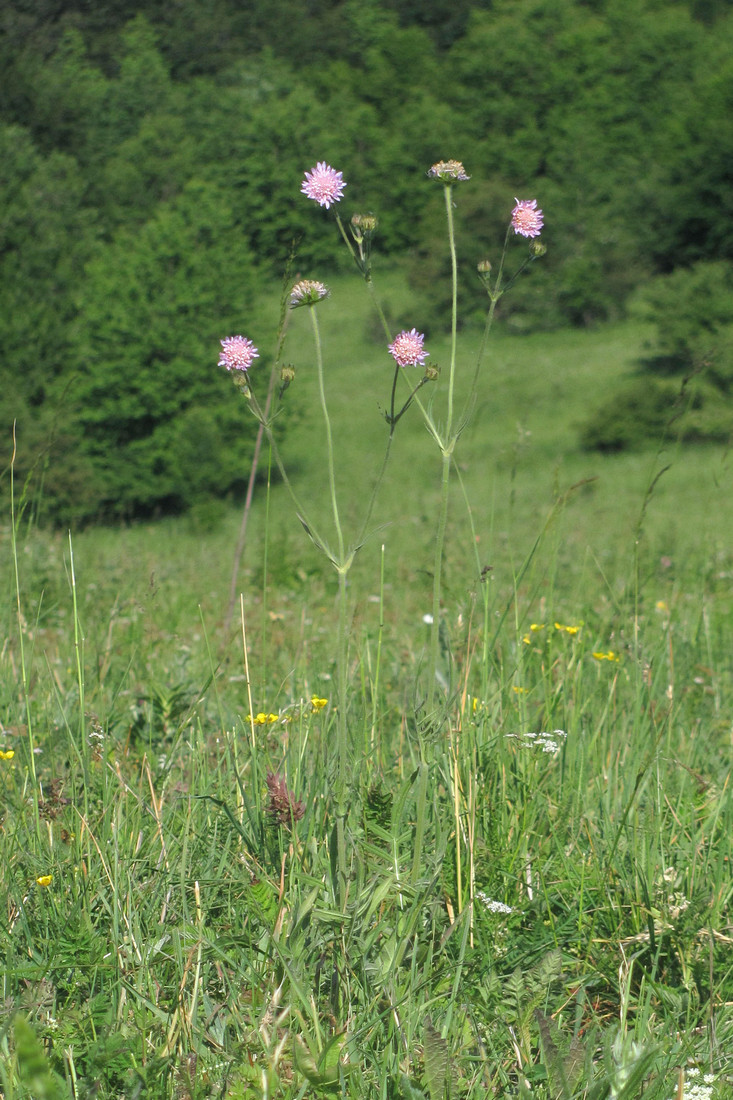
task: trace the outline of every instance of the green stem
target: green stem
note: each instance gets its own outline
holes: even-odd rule
[[[449,375],[448,398],[448,411],[445,437],[447,441],[451,441],[451,436],[453,417],[453,405],[456,359],[457,335],[457,260],[452,208],[451,186],[447,183],[444,188],[451,260],[452,284],[451,348]]]
[[[433,594],[427,703],[427,714],[432,715],[435,699],[439,649],[441,574],[448,509],[451,461],[456,439],[453,435],[453,408],[456,362],[457,328],[457,262],[452,207],[451,186],[447,183],[444,189],[451,261],[452,285],[451,347],[449,375],[447,419],[441,448],[442,464],[441,502],[436,536],[433,578]],[[437,437],[437,432],[433,428],[433,434]]]
[[[440,605],[442,562],[448,511],[450,472],[452,457],[451,452],[443,451],[441,493],[441,498],[437,533],[436,533],[433,580],[432,622],[431,626],[427,707],[428,716],[432,715],[434,707],[439,654]]]
[[[339,597],[337,642],[337,694],[338,698],[337,715],[338,763],[336,801],[337,853],[338,861],[338,895],[343,912],[346,908],[348,874],[346,848],[346,821],[348,810],[347,794],[348,790],[349,764],[347,714],[347,670],[348,648],[347,595],[347,575],[345,571],[338,571]]]
[[[343,569],[345,563],[344,554],[344,541],[341,527],[336,493],[334,455],[331,425],[326,401],[325,392],[323,362],[319,328],[315,308],[309,307],[315,342],[320,401],[325,424],[329,486],[334,523],[337,537],[338,553],[338,570]]]
[[[337,755],[338,759],[336,801],[337,856],[338,860],[338,896],[343,911],[347,901],[347,888],[346,821],[348,809],[347,798],[349,770],[349,753],[347,715],[348,680],[347,675],[348,647],[347,596],[347,574],[353,559],[353,553],[346,558],[336,492],[334,453],[331,426],[326,400],[322,352],[319,329],[315,309],[310,308],[316,351],[319,392],[326,434],[328,472],[332,509],[338,547],[338,561],[337,565],[339,590],[337,640]]]
[[[339,214],[335,211],[335,218],[342,237],[351,255],[359,270],[363,271],[363,266],[355,252],[352,244],[344,228]]]

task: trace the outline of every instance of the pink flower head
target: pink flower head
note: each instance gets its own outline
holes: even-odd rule
[[[512,211],[511,226],[516,234],[529,238],[534,238],[540,235],[543,225],[543,215],[542,210],[537,209],[537,200],[525,200],[521,201],[515,198],[516,206]]]
[[[419,333],[414,328],[409,331],[403,331],[397,335],[393,343],[388,346],[389,351],[398,366],[402,367],[411,366],[422,366],[429,353],[423,349],[424,335]]]
[[[346,184],[343,180],[343,175],[331,167],[325,162],[319,162],[310,172],[306,172],[301,191],[305,195],[328,209],[332,203],[340,201]]]
[[[235,370],[242,371],[247,371],[255,358],[259,357],[259,352],[252,342],[239,334],[221,341],[222,350],[220,354],[218,365],[224,367],[229,371]]]

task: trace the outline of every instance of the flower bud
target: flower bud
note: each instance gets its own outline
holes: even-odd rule
[[[488,274],[492,271],[492,266],[491,261],[487,259],[484,259],[478,263],[477,268],[478,272],[482,275]]]
[[[355,236],[365,236],[375,232],[378,224],[377,218],[371,214],[363,214],[355,213],[351,219],[351,227]]]
[[[425,366],[425,378],[429,381],[437,381],[440,374],[440,369],[438,365],[430,362]]]
[[[239,390],[243,397],[247,399],[251,399],[251,392],[246,373],[241,372],[232,373],[232,383],[234,384],[235,388]]]
[[[294,379],[295,377],[295,368],[290,364],[282,365],[280,372],[280,379],[279,398],[282,399],[284,393]]]
[[[530,244],[529,248],[530,254],[533,259],[538,258],[546,254],[547,250],[546,244],[538,240],[533,240]]]

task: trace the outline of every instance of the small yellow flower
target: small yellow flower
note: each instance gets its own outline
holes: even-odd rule
[[[523,643],[528,645],[531,644],[532,640],[530,634],[525,634],[522,639]]]
[[[311,704],[313,713],[316,713],[325,707],[328,703],[328,699],[324,698],[320,698],[315,695],[311,697]]]
[[[514,693],[521,695],[527,694],[529,693],[529,689],[522,687],[517,686],[513,686],[512,689]]]
[[[593,652],[592,656],[599,661],[605,660],[619,662],[621,658],[614,651],[610,650],[606,652],[599,651]]]
[[[574,635],[578,633],[581,627],[580,625],[565,625],[555,622],[554,626],[556,630],[568,633],[570,635]]]
[[[37,877],[36,882],[39,886],[43,887],[47,887],[51,885],[52,879],[52,875],[48,874]]]
[[[657,601],[655,606],[656,610],[667,613],[669,609],[667,603],[663,600]]]
[[[532,623],[530,626],[530,632],[538,632],[545,629],[545,624]]]
[[[15,754],[14,750],[9,750],[5,751],[0,751],[0,760],[12,760]]]

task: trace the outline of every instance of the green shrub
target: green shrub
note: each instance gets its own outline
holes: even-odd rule
[[[648,362],[650,369],[673,374],[708,365],[723,356],[730,357],[733,347],[729,330],[733,322],[733,265],[721,261],[700,263],[651,280],[639,293],[633,309],[644,320],[652,323],[656,330]]]
[[[647,355],[640,363],[642,374],[591,415],[581,434],[584,448],[611,451],[642,448],[648,442],[671,438],[692,442],[729,441],[733,430],[733,266],[724,262],[702,263],[652,280],[638,297],[633,309],[645,320],[654,324],[656,330]]]

